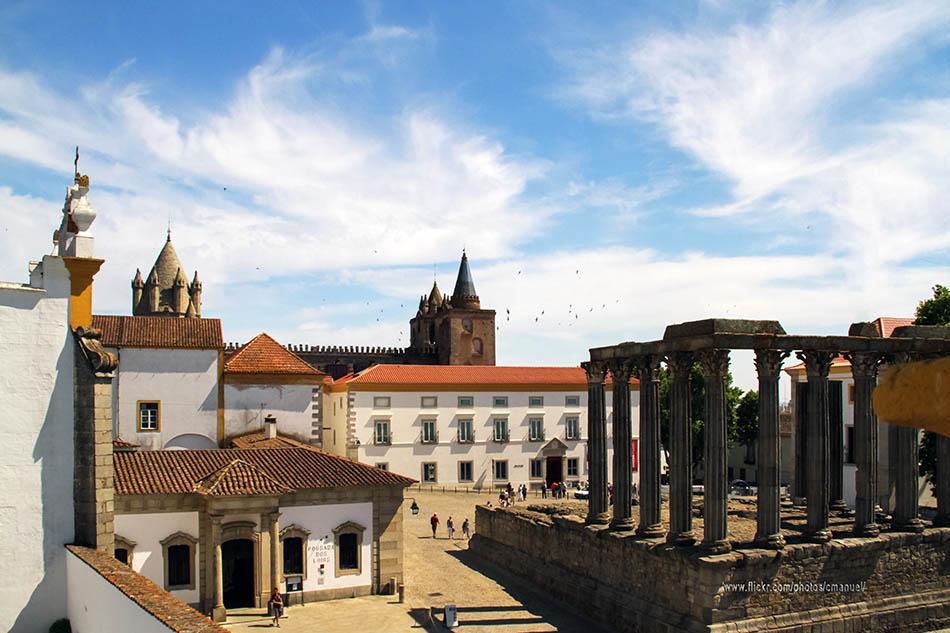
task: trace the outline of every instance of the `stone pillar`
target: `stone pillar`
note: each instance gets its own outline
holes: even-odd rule
[[[680,545],[693,545],[696,539],[692,529],[692,432],[690,405],[690,375],[694,356],[689,352],[674,352],[667,357],[667,362],[670,373],[670,405],[671,409],[670,452],[671,469],[670,476],[670,530],[667,536],[668,542]]]
[[[586,520],[588,524],[605,524],[609,523],[607,479],[607,449],[604,382],[606,369],[602,363],[591,361],[582,364],[588,378],[588,444],[589,478],[589,510]]]
[[[844,498],[843,489],[844,447],[843,394],[843,381],[829,381],[829,441],[830,463],[830,509],[840,512],[845,512],[850,509]]]
[[[805,441],[807,449],[806,462],[806,472],[807,520],[806,535],[812,542],[828,542],[831,538],[831,532],[829,528],[829,475],[830,469],[828,376],[835,353],[824,351],[802,351],[796,355],[805,363],[808,382],[808,396],[805,435]]]
[[[879,425],[872,406],[872,393],[876,383],[880,357],[874,352],[857,352],[850,355],[854,388],[854,435],[857,466],[856,477],[856,496],[854,533],[859,536],[876,537],[880,532],[880,527],[876,521],[876,511],[878,490],[879,434]]]
[[[895,497],[895,506],[892,525],[893,529],[899,531],[920,532],[925,528],[918,514],[919,458],[919,440],[920,434],[918,429],[899,425],[896,429],[897,441],[897,455]]]
[[[281,571],[281,551],[279,533],[279,518],[280,514],[277,510],[268,514],[269,524],[270,556],[270,587],[267,588],[268,596],[274,587],[280,587]]]
[[[943,527],[950,527],[950,437],[936,434],[936,449],[937,455],[935,479],[936,487],[937,514],[933,521],[934,526]]]
[[[610,529],[617,531],[628,531],[633,529],[632,506],[632,429],[630,391],[629,386],[633,366],[628,359],[609,363],[613,384],[613,468],[613,515]]]
[[[213,546],[213,602],[212,619],[216,622],[223,622],[226,618],[226,611],[223,601],[223,571],[221,533],[221,521],[222,517],[219,515],[211,515],[211,538]]]
[[[807,446],[806,434],[808,411],[808,382],[793,382],[793,393],[795,408],[795,418],[794,422],[795,436],[794,477],[792,497],[795,503],[799,505],[806,496],[806,478],[807,468],[806,464]]]
[[[639,378],[640,452],[640,518],[637,530],[638,535],[649,538],[660,537],[665,534],[661,519],[660,458],[661,445],[660,438],[660,421],[659,366],[662,358],[653,354],[635,358]]]
[[[727,537],[728,490],[727,459],[726,380],[729,364],[729,351],[724,348],[700,351],[697,356],[701,364],[705,383],[704,466],[704,527],[703,548],[712,553],[725,553],[732,549]]]
[[[780,515],[780,440],[779,417],[779,392],[778,385],[782,363],[788,352],[761,349],[755,351],[755,361],[758,377],[758,417],[757,456],[757,523],[756,544],[761,547],[780,549],[784,547],[785,543],[781,530]]]

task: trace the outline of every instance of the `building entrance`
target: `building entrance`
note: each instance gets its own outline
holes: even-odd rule
[[[254,606],[254,566],[253,543],[250,539],[234,539],[222,543],[222,556],[223,594],[224,605],[227,609]]]
[[[553,482],[563,482],[562,461],[562,457],[558,456],[546,458],[546,483],[549,488]]]

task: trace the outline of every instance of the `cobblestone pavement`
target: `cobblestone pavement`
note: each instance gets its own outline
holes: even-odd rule
[[[400,605],[392,596],[373,596],[317,603],[287,609],[287,618],[281,621],[281,630],[290,633],[317,631],[324,633],[398,633],[424,630],[430,623],[430,613],[434,613],[436,625],[440,631],[441,611],[445,604],[457,604],[460,627],[456,631],[473,632],[526,633],[556,631],[567,633],[600,633],[601,629],[568,611],[532,588],[525,582],[471,555],[461,534],[462,521],[466,518],[474,525],[474,504],[488,501],[488,494],[416,492],[406,494],[415,498],[420,508],[418,516],[411,515],[408,500],[404,505],[405,570],[406,602]],[[228,629],[245,632],[269,628],[270,624],[260,611],[250,611],[229,618]],[[438,513],[441,522],[436,539],[432,538],[429,521],[433,512]],[[453,516],[457,530],[455,540],[448,539],[444,523]]]

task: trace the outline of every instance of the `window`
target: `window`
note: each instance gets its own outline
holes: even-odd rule
[[[285,576],[292,575],[304,575],[303,565],[304,556],[303,540],[299,537],[288,537],[283,540],[283,572]]]
[[[473,323],[471,319],[466,318],[461,321],[463,330],[468,333],[472,333],[473,329]]]
[[[531,459],[530,462],[530,477],[533,478],[538,478],[538,479],[543,477],[543,468],[541,459]]]
[[[116,559],[125,564],[131,566],[132,564],[132,556],[136,544],[118,535],[114,535],[114,555]]]
[[[580,425],[578,417],[566,417],[566,439],[571,440],[576,440],[580,439]]]
[[[529,441],[544,441],[544,433],[543,418],[529,418]]]
[[[427,462],[422,464],[422,479],[424,483],[437,483],[437,464],[433,462]]]
[[[130,565],[129,558],[129,553],[127,549],[123,548],[114,548],[114,554],[115,558],[120,562],[127,565]]]
[[[482,339],[475,337],[472,341],[472,350],[474,354],[479,355],[483,355],[483,343]]]
[[[499,480],[504,481],[508,479],[508,460],[494,460],[494,476],[495,480]]]
[[[852,404],[854,403],[855,395],[855,385],[851,384],[849,385],[848,386],[848,402]]]
[[[432,419],[422,420],[422,443],[437,443],[438,438],[437,431],[436,420]]]
[[[421,396],[421,408],[436,408],[438,405],[438,398],[435,396]]]
[[[845,427],[846,436],[845,439],[845,463],[851,464],[855,463],[855,448],[854,425],[849,425]]]
[[[197,539],[183,532],[177,532],[162,541],[164,568],[164,587],[166,591],[190,589],[195,589],[195,554]]]
[[[391,444],[391,440],[389,426],[389,420],[376,420],[375,425],[375,445],[387,445]]]
[[[580,407],[580,396],[565,396],[565,407]]]
[[[504,409],[508,408],[508,397],[504,396],[495,396],[493,399],[493,408],[499,408]]]
[[[138,431],[143,432],[160,431],[160,401],[138,401],[137,405],[138,409]]]
[[[390,397],[373,397],[373,407],[376,409],[389,409],[391,405],[391,401]]]
[[[461,461],[457,464],[459,469],[458,480],[461,482],[469,482],[473,481],[473,462],[469,461]]]
[[[508,429],[508,422],[507,418],[496,418],[494,421],[494,434],[493,439],[497,442],[507,442],[509,438]]]
[[[336,557],[336,570],[335,575],[338,577],[346,575],[359,575],[362,570],[362,559],[361,555],[364,527],[354,522],[348,521],[333,530],[335,543]]]
[[[567,458],[567,477],[577,477],[579,474],[579,458]]]
[[[377,463],[376,462],[375,467],[381,470],[387,471],[389,470],[388,463],[383,462],[381,463]]]
[[[458,396],[458,408],[466,408],[466,409],[474,407],[474,398],[471,396]]]
[[[528,404],[529,408],[543,408],[543,403],[544,401],[542,396],[529,396],[529,402]]]
[[[459,419],[458,424],[458,441],[461,443],[470,443],[474,441],[473,430],[473,421],[470,419]]]

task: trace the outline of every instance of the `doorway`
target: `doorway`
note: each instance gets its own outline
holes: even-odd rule
[[[221,547],[222,556],[223,594],[224,606],[228,609],[254,606],[254,561],[253,542],[249,539],[234,539],[224,542]]]
[[[559,482],[563,481],[562,462],[562,457],[558,456],[546,458],[546,475],[545,479],[547,485],[550,489],[551,484],[555,482]]]

